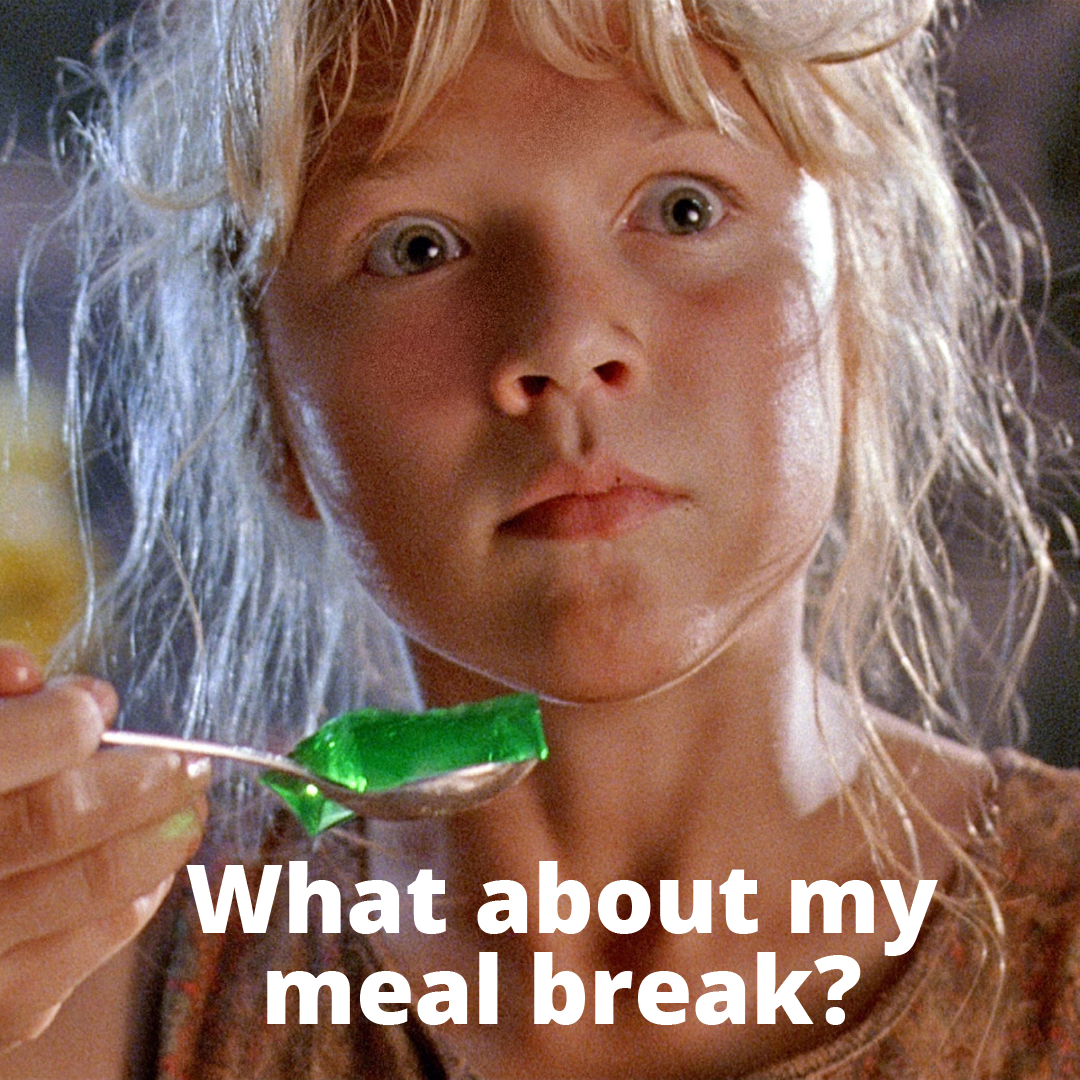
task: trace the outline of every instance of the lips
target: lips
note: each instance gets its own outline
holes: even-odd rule
[[[549,468],[526,491],[499,528],[500,532],[529,538],[567,541],[610,538],[633,531],[657,513],[679,501],[683,497],[654,480],[615,463],[598,461],[584,466],[558,463]]]

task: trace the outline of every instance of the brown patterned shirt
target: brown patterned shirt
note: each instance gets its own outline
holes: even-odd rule
[[[750,1080],[1060,1080],[1080,1077],[1080,772],[1058,771],[1014,752],[996,753],[993,759],[998,778],[995,834],[973,845],[971,855],[997,893],[1007,928],[1001,966],[968,920],[943,907],[924,930],[904,975],[883,994],[865,1020],[832,1042],[755,1074]],[[266,971],[344,971],[355,995],[365,976],[380,967],[356,935],[287,934],[284,918],[273,919],[267,933],[244,935],[237,924],[224,934],[203,935],[190,897],[178,896],[169,972],[163,994],[156,1080],[468,1080],[475,1075],[465,1066],[441,1058],[432,1036],[414,1017],[402,1026],[381,1026],[355,1020],[349,1025],[331,1025],[325,1000],[318,1025],[266,1024]],[[311,878],[335,876],[312,861]],[[276,840],[267,861],[284,861]]]

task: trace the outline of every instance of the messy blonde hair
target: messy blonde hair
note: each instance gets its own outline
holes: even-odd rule
[[[397,144],[465,65],[495,4],[486,0],[157,0],[101,44],[94,77],[102,97],[92,117],[71,135],[85,160],[70,219],[79,239],[80,273],[69,379],[73,463],[104,447],[124,464],[134,523],[125,555],[111,581],[92,588],[86,616],[63,661],[101,668],[124,684],[124,718],[238,742],[281,744],[311,730],[326,713],[361,703],[404,703],[416,697],[398,633],[362,592],[341,553],[318,524],[299,521],[285,510],[273,484],[281,452],[254,331],[261,288],[287,249],[306,184],[334,127],[348,110],[382,119],[378,156]],[[1005,364],[1024,332],[1019,313],[1020,249],[974,169],[945,134],[934,52],[955,13],[947,0],[608,0],[501,0],[524,38],[552,65],[586,79],[638,72],[673,113],[688,122],[739,134],[739,120],[704,79],[694,44],[715,45],[731,58],[793,159],[826,186],[835,212],[845,405],[842,481],[834,520],[810,576],[807,642],[819,665],[844,683],[855,700],[904,698],[909,715],[931,728],[999,742],[1012,719],[1017,675],[1051,576],[1046,537],[1025,496],[1035,464],[1034,436]],[[1001,561],[1012,595],[1002,640],[991,644],[1003,672],[982,727],[967,726],[955,676],[968,625],[949,568],[940,512],[966,499],[991,509],[970,519]],[[873,758],[881,789],[896,797],[900,781],[880,746]],[[954,178],[964,168],[972,197],[962,201]],[[993,245],[979,232],[988,221],[998,223]]]

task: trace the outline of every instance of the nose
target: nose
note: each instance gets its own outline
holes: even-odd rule
[[[565,265],[530,278],[528,286],[521,289],[501,355],[490,372],[490,395],[497,409],[508,416],[525,416],[542,401],[557,396],[573,398],[594,393],[611,399],[630,393],[644,369],[642,344],[626,316],[632,316],[633,304],[621,295],[614,275],[595,265],[583,270],[567,269]]]

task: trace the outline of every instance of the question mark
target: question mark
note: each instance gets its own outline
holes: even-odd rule
[[[857,961],[845,955],[832,955],[815,960],[815,965],[820,973],[832,970],[839,970],[843,974],[831,986],[827,994],[828,1000],[842,1000],[843,994],[857,983],[861,974],[861,968]],[[845,1013],[842,1008],[835,1006],[826,1010],[825,1018],[828,1023],[835,1026],[844,1022]]]

